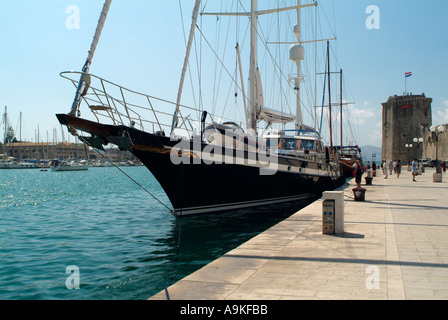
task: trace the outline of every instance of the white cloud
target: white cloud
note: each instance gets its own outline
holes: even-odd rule
[[[382,142],[382,120],[381,111],[379,114],[374,108],[356,107],[348,107],[344,113],[345,121],[349,121],[351,129],[347,128],[345,130],[345,136],[351,136],[350,141],[354,140],[355,143],[361,145],[368,145],[381,146]]]
[[[371,126],[371,131],[368,137],[369,144],[372,145],[381,147],[382,143],[382,122],[377,122]]]
[[[444,123],[448,123],[448,99],[444,98],[440,98],[439,97],[438,102],[436,107],[433,106],[433,123],[438,124]]]
[[[349,120],[350,121],[357,124],[357,125],[361,125],[365,124],[368,120],[374,118],[376,115],[374,111],[370,109],[365,109],[353,108],[348,112]]]
[[[446,110],[438,110],[437,113],[437,120],[436,122],[440,124],[443,123],[448,123],[448,108],[444,109]],[[447,103],[447,108],[448,106],[448,101],[445,101],[444,104]]]

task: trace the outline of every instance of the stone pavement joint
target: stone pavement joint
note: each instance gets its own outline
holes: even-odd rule
[[[167,289],[172,300],[298,300],[324,299],[349,300],[405,300],[448,299],[448,212],[447,175],[443,175],[443,183],[434,183],[432,179],[433,169],[428,169],[413,182],[409,171],[404,171],[398,179],[394,174],[386,179],[381,175],[374,177],[372,185],[366,186],[366,202],[354,201],[352,190],[355,186],[353,180],[343,187],[345,202],[345,233],[341,236],[322,235],[322,199],[316,201],[295,214],[176,283]],[[150,298],[154,300],[166,299],[167,294],[163,291]]]

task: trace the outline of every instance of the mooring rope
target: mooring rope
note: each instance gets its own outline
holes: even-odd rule
[[[107,157],[103,154],[99,152],[96,148],[93,148],[94,151],[101,156],[107,161],[110,163],[127,177],[143,190],[148,194],[154,199],[162,205],[172,213],[174,214],[174,210],[173,210],[165,204],[153,194],[143,186],[137,181],[134,179],[123,170],[120,168]]]
[[[167,209],[173,214],[176,212],[170,208],[166,205],[159,199],[142,185],[114,163],[106,156],[100,152],[96,148],[92,148],[93,150],[108,162],[110,163],[138,186],[153,198]],[[175,219],[178,223],[178,239],[176,248],[176,252],[175,259],[171,276],[170,285],[174,284],[174,279],[177,267],[181,242],[181,230],[182,228],[180,219]],[[168,286],[164,289],[167,300],[171,300],[168,290]],[[183,170],[182,172],[182,183],[183,181]],[[87,144],[83,141],[84,145]]]
[[[103,154],[98,151],[97,149],[93,148],[95,152],[102,156],[105,160],[109,162],[116,168],[141,188],[153,198],[161,204],[172,213],[174,214],[174,210],[173,210],[166,205],[143,186],[137,181],[130,176],[120,168],[107,157]],[[178,239],[176,249],[176,253],[172,271],[171,275],[170,286],[174,283],[174,279],[177,267],[179,257],[181,241],[181,231],[182,227],[180,219],[175,219],[178,223]],[[165,287],[164,289],[167,300],[171,300],[168,290],[168,287]],[[183,178],[183,170],[182,172],[182,180]]]

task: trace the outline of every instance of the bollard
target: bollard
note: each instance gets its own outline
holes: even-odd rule
[[[323,233],[327,234],[344,235],[344,191],[327,191],[323,193]],[[328,208],[334,209],[330,217]],[[330,223],[334,225],[334,229],[328,228]],[[328,213],[325,215],[324,213]]]
[[[367,175],[365,178],[366,182],[366,185],[372,185],[373,178],[373,174],[375,171],[376,170],[369,169],[366,171]]]
[[[352,189],[354,196],[355,201],[365,201],[365,197],[366,189],[361,187],[357,187],[357,188]]]
[[[433,176],[433,182],[442,182],[442,175],[443,177],[442,173],[434,173]]]

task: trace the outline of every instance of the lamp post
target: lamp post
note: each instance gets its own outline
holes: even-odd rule
[[[438,157],[438,144],[439,136],[443,133],[445,129],[444,126],[441,125],[437,127],[431,125],[430,129],[432,133],[432,135],[436,142],[436,153],[437,171],[439,174],[441,171],[440,165]]]
[[[411,171],[411,167],[409,166],[411,161],[413,160],[412,156],[410,156],[408,155],[413,153],[411,151],[407,152],[406,152],[408,157],[412,158],[410,159],[412,160],[407,159],[408,167],[408,171]],[[412,149],[409,148],[413,148],[413,144],[405,144],[405,147],[408,151],[408,147],[410,151]]]
[[[445,129],[444,126],[441,125],[437,127],[433,126],[429,127],[432,134],[433,139],[435,139],[436,143],[436,172],[433,176],[433,182],[442,182],[442,172],[440,163],[438,157],[438,144],[439,136],[443,133]]]
[[[424,141],[424,139],[422,138],[414,138],[413,141],[415,143],[423,143]],[[419,147],[419,145],[416,146]]]
[[[418,160],[422,158],[421,155],[420,151],[420,147],[419,143],[423,143],[424,141],[424,139],[422,138],[414,138],[413,141],[417,147],[417,152]],[[424,171],[424,169],[422,165],[421,169],[423,173]]]
[[[412,143],[410,144],[405,144],[405,148],[409,148],[410,151],[412,147],[413,149],[413,144]],[[408,154],[411,153],[411,159],[412,157],[411,162],[413,160],[412,153],[413,152],[409,151]]]

